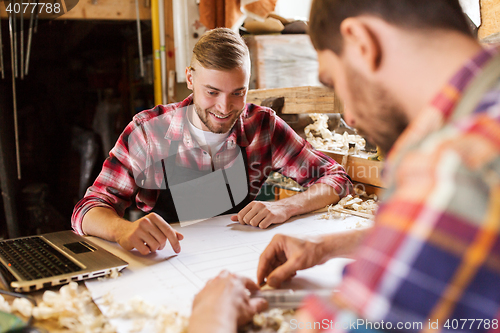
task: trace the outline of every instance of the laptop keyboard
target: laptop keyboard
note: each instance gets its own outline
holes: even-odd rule
[[[39,237],[26,238],[13,240],[8,240],[0,242],[0,254],[4,257],[8,264],[19,272],[25,280],[31,280],[54,276],[74,272],[80,271],[81,268],[61,253],[55,249]]]

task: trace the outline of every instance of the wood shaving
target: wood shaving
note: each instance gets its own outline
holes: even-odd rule
[[[45,291],[38,306],[34,307],[30,301],[24,298],[15,298],[11,305],[0,295],[0,310],[10,313],[18,313],[27,318],[33,315],[38,323],[49,322],[56,325],[58,329],[66,329],[75,333],[116,333],[116,329],[109,322],[98,310],[93,302],[89,291],[78,287],[77,282],[72,282],[67,285],[62,286],[58,292],[49,290]],[[140,332],[146,327],[154,327],[154,333],[186,333],[188,326],[188,318],[180,315],[176,312],[163,306],[150,305],[139,298],[134,298],[123,304],[114,302],[110,293],[101,298],[102,303],[110,308],[108,317],[131,320],[129,332]]]
[[[290,327],[290,320],[292,319],[295,312],[294,310],[274,308],[267,311],[254,315],[252,323],[245,326],[241,329],[239,331],[247,333],[254,333],[263,331],[267,332],[288,333],[293,331]]]
[[[328,116],[324,114],[309,114],[314,123],[305,127],[304,132],[306,136],[306,139],[314,148],[319,149],[337,151],[347,154],[356,154],[365,149],[366,141],[360,136],[355,134],[351,135],[346,132],[342,134],[331,132],[328,127]],[[350,148],[348,144],[354,144],[354,147]]]
[[[6,312],[7,313],[11,313],[12,311],[10,304],[6,301],[2,295],[0,295],[0,311]]]
[[[373,219],[378,209],[377,201],[378,199],[376,195],[368,195],[363,191],[357,188],[355,189],[356,195],[348,195],[340,200],[337,204],[329,206],[327,213],[320,216],[319,219],[338,219],[340,218],[345,219],[346,216],[349,216],[349,211],[361,213],[357,216],[367,217],[365,218]],[[361,226],[355,226],[361,228],[366,226],[359,225]]]
[[[76,333],[111,333],[116,331],[107,321],[102,314],[98,314],[92,300],[89,291],[85,290],[79,291],[77,282],[72,282],[62,287],[56,292],[49,290],[45,291],[42,297],[42,301],[35,307],[28,299],[22,298],[15,298],[10,306],[2,296],[0,300],[0,305],[3,311],[11,313],[18,313],[27,318],[32,315],[38,322],[49,321],[60,329],[66,329]]]
[[[155,326],[155,333],[183,333],[187,332],[188,326],[188,317],[180,315],[178,312],[164,306],[153,305],[145,302],[144,300],[139,297],[134,297],[124,304],[114,302],[111,295],[107,294],[102,298],[103,305],[108,306],[108,317],[124,319],[132,321],[130,332],[140,332],[146,327]]]
[[[33,309],[33,304],[28,299],[24,298],[15,298],[13,302],[11,308],[12,312],[18,312],[25,317],[30,317],[32,313]]]

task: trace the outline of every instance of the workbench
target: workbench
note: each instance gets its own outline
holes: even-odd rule
[[[313,236],[326,233],[332,233],[371,225],[370,221],[356,217],[349,217],[345,219],[329,220],[319,219],[323,213],[312,213],[292,218],[288,222],[278,225],[274,225],[267,229],[261,229],[237,223],[230,220],[230,215],[220,216],[190,225],[173,224],[172,226],[184,234],[185,238],[181,243],[182,251],[177,255],[168,246],[163,250],[143,257],[136,251],[125,251],[117,244],[93,237],[88,239],[130,263],[121,276],[115,279],[89,280],[79,288],[88,288],[95,302],[104,315],[110,314],[110,306],[105,304],[105,299],[112,293],[114,301],[123,304],[136,297],[140,297],[148,304],[171,307],[185,316],[189,316],[193,297],[208,281],[224,269],[240,275],[256,279],[256,270],[260,254],[275,234],[280,233],[299,236]],[[291,282],[284,284],[281,288],[299,290],[333,289],[340,281],[343,268],[351,259],[338,258],[310,269],[298,272]],[[121,332],[128,332],[133,323],[129,320],[119,318],[109,320]],[[55,329],[53,324],[44,322],[34,323],[46,327],[52,332],[69,332]],[[151,323],[146,323],[142,332],[152,332]],[[40,299],[42,292],[35,292],[34,296]]]

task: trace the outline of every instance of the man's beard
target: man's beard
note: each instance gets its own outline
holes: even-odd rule
[[[348,78],[347,83],[353,99],[351,110],[355,115],[356,125],[359,134],[363,136],[367,135],[370,140],[385,154],[389,152],[399,137],[406,128],[409,122],[407,117],[399,103],[392,97],[386,89],[379,85],[370,82],[358,72],[348,65],[346,71]],[[359,124],[366,124],[366,128]],[[369,111],[370,107],[373,110]]]
[[[203,110],[196,102],[193,98],[193,102],[195,111],[202,122],[210,131],[217,134],[221,134],[226,133],[231,130],[238,119],[241,113],[243,112],[244,108],[238,111],[232,111],[230,117],[234,117],[233,118],[230,123],[222,125],[223,124],[215,124],[210,121],[208,113],[211,112],[211,109],[207,109]],[[218,114],[218,112],[214,112],[212,113]]]

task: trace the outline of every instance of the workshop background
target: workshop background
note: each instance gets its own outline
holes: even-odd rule
[[[21,37],[19,14],[17,32],[11,38],[7,7],[13,2],[0,2],[0,12],[2,77],[0,86],[0,238],[4,238],[70,229],[70,218],[74,206],[94,180],[110,150],[123,129],[136,113],[161,103],[165,104],[180,101],[190,93],[185,84],[184,69],[189,62],[192,47],[207,28],[226,26],[240,31],[248,43],[252,59],[251,89],[276,89],[303,86],[318,87],[316,56],[306,32],[310,0],[158,0],[81,0],[58,19],[38,19],[36,32],[29,32],[30,15],[24,16],[24,29]],[[498,43],[500,39],[500,2],[496,0],[477,0],[481,12],[478,38],[485,43]],[[18,67],[22,56],[24,63],[13,83],[11,60],[13,37],[17,42]],[[309,123],[300,122],[297,115],[284,114],[283,118],[299,132]],[[28,59],[28,41],[31,37]]]

